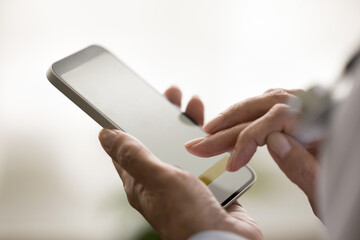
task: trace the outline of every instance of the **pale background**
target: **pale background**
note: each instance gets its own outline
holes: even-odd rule
[[[208,120],[233,103],[275,87],[292,88],[303,88],[317,82],[330,83],[339,73],[349,55],[360,44],[360,1],[350,0],[326,1],[303,0],[263,1],[198,0],[64,1],[26,1],[0,0],[0,239],[133,239],[147,229],[147,225],[137,213],[127,204],[121,183],[109,159],[101,149],[97,139],[99,126],[46,81],[45,72],[51,63],[95,42],[107,47],[161,92],[173,83],[183,89],[185,101],[197,93],[206,103],[206,119]],[[287,180],[270,158],[265,149],[260,149],[252,163],[258,175],[258,181],[249,192],[239,199],[242,204],[259,223],[267,239],[319,239],[322,234],[321,224],[313,215],[306,198],[299,189]]]

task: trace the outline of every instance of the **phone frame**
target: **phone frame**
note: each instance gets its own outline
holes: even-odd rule
[[[107,117],[98,109],[94,105],[90,103],[60,77],[63,74],[79,66],[102,53],[106,52],[112,55],[114,55],[104,48],[98,45],[92,45],[66,57],[52,64],[46,74],[48,81],[54,86],[87,114],[101,126],[104,128],[112,129],[116,129],[126,132],[119,126]],[[251,174],[251,178],[243,185],[220,204],[225,208],[242,195],[245,191],[251,187],[256,180],[256,175],[254,171],[250,166],[246,165],[246,166]],[[150,87],[154,88],[142,78],[134,71],[118,58],[117,58],[120,62],[141,79]]]

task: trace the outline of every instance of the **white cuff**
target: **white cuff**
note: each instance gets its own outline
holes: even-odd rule
[[[220,240],[218,239],[225,240],[246,240],[246,239],[240,236],[229,232],[221,231],[210,230],[208,231],[203,231],[195,234],[191,236],[188,240]]]

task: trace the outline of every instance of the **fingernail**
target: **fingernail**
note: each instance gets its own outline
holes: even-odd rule
[[[268,146],[274,154],[275,154],[280,158],[282,158],[286,156],[292,148],[291,145],[287,139],[283,134],[278,132],[273,132],[275,133],[270,134],[268,138],[267,139],[267,144]]]
[[[231,162],[229,157],[226,167],[227,172],[228,171],[229,171],[233,170],[231,168]]]
[[[234,169],[235,161],[235,156],[237,153],[236,154],[236,149],[234,149],[234,150],[231,154],[229,158],[226,166],[226,170],[229,171],[234,171],[235,167]]]
[[[210,132],[215,129],[220,122],[221,120],[221,114],[218,115],[218,116],[203,126],[203,128],[206,132]]]
[[[192,140],[186,143],[185,142],[185,147],[188,148],[189,148],[203,141],[205,139],[203,138],[199,138]]]
[[[112,147],[115,139],[117,136],[117,134],[112,130],[108,129],[104,129],[100,132],[99,137],[99,139],[103,147],[107,150],[111,150]]]

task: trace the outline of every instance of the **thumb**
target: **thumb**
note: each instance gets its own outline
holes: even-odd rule
[[[120,167],[133,177],[136,180],[144,184],[153,182],[157,180],[157,176],[161,175],[166,167],[166,165],[158,159],[143,145],[139,141],[133,137],[123,132],[117,130],[103,129],[99,135],[99,139],[104,149],[114,161],[118,163]]]
[[[300,187],[308,197],[314,211],[314,201],[317,171],[318,171],[318,163],[316,159],[294,138],[286,134],[278,132],[272,132],[267,138],[266,143],[269,151],[271,155],[280,168],[286,175],[289,179]]]

